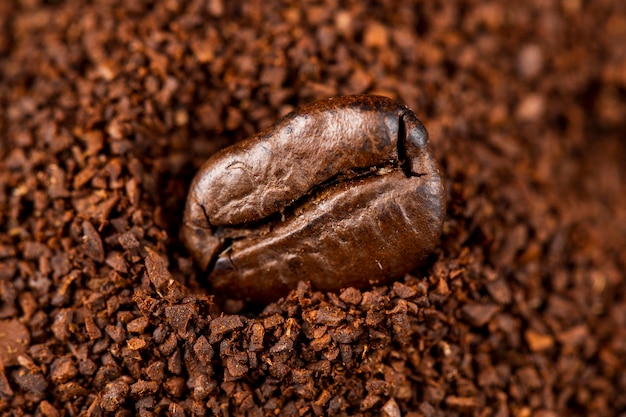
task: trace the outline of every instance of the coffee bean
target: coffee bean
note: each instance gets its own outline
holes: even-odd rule
[[[431,154],[427,132],[415,115],[406,107],[384,97],[362,95],[339,97],[303,106],[269,128],[212,156],[201,168],[194,179],[188,196],[182,233],[185,243],[208,276],[214,290],[229,296],[263,302],[276,299],[295,287],[299,280],[308,280],[316,290],[335,290],[346,287],[363,287],[390,282],[423,263],[438,243],[444,218],[445,196],[438,165]]]

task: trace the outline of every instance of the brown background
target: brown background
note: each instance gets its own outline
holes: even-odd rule
[[[615,0],[352,2],[204,1],[69,1],[0,1],[0,413],[7,415],[236,415],[502,416],[623,415],[626,411],[626,121],[626,2]],[[426,125],[447,178],[448,214],[441,246],[432,264],[390,287],[333,294],[315,293],[305,286],[262,312],[234,301],[212,299],[178,237],[185,195],[196,168],[217,149],[258,131],[298,105],[328,96],[366,92],[388,95],[411,107]]]

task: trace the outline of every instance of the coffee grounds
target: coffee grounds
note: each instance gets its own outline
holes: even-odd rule
[[[80,415],[385,416],[493,415],[498,416],[618,415],[626,413],[626,165],[626,3],[615,0],[530,2],[520,1],[371,2],[284,4],[272,1],[226,2],[221,0],[0,1],[0,412],[4,415],[76,416]],[[219,149],[263,129],[299,105],[330,96],[360,93],[385,94],[411,107],[425,124],[447,179],[448,207],[441,245],[429,265],[386,287],[321,294],[303,282],[283,300],[261,307],[214,297],[178,237],[188,185],[203,161]]]

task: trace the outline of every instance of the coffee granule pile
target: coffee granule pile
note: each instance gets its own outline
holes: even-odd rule
[[[365,416],[406,417],[456,415],[497,416],[626,416],[626,10],[626,2],[617,0],[483,1],[315,1],[305,2],[198,0],[0,0],[0,416]],[[200,165],[217,150],[258,132],[300,105],[331,96],[363,93],[385,95],[409,106],[425,124],[446,180],[448,207],[441,244],[428,264],[389,286],[322,294],[303,281],[285,298],[264,307],[215,296],[179,238],[187,189]]]

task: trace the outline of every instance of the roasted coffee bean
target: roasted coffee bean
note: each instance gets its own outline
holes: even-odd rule
[[[185,243],[208,277],[215,290],[228,296],[264,302],[276,299],[295,287],[299,280],[309,280],[315,289],[334,290],[349,286],[362,287],[389,282],[422,264],[438,243],[445,211],[444,191],[438,165],[431,154],[427,132],[415,115],[406,107],[384,97],[362,95],[340,97],[307,105],[289,114],[275,125],[246,140],[218,152],[204,164],[194,179],[188,196],[182,232]]]

